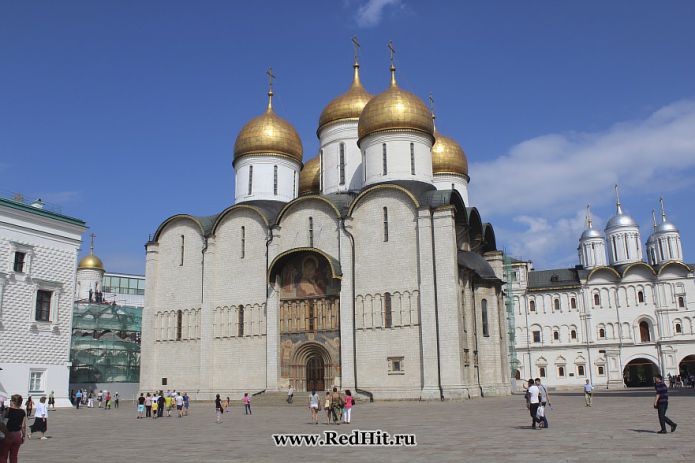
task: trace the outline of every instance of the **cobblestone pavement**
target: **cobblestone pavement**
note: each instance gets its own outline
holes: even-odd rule
[[[679,424],[676,434],[656,435],[658,423],[651,390],[626,392],[595,394],[593,408],[585,408],[582,395],[552,395],[553,410],[549,414],[550,427],[545,430],[531,430],[529,416],[521,396],[453,402],[412,402],[360,403],[355,407],[351,425],[328,426],[322,423],[317,426],[310,424],[308,409],[300,404],[277,406],[256,406],[253,416],[245,416],[237,403],[221,424],[216,424],[212,403],[193,403],[190,417],[137,420],[132,405],[123,403],[119,410],[106,411],[98,409],[60,410],[49,413],[49,440],[33,439],[21,447],[20,462],[171,462],[284,461],[357,462],[432,461],[599,462],[692,461],[695,451],[694,431],[695,393],[672,393],[668,415]],[[370,430],[382,429],[390,433],[414,433],[417,440],[417,447],[382,448],[366,447],[341,448],[311,447],[291,448],[275,447],[271,435],[280,432],[311,433],[329,430],[348,433],[353,429]]]

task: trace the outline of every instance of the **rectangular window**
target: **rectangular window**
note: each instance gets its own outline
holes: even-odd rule
[[[30,379],[29,392],[44,392],[44,377],[45,371],[30,371]]]
[[[565,375],[565,368],[561,366],[559,367],[558,368],[558,377],[564,377]]]
[[[384,242],[388,242],[389,237],[388,222],[388,211],[387,207],[383,207],[383,240]]]
[[[244,308],[243,306],[239,306],[238,313],[238,334],[237,332],[238,337],[243,337],[244,335]]]
[[[540,367],[539,370],[539,376],[543,378],[547,377],[546,376],[546,371],[545,367]]]
[[[323,178],[324,166],[324,162],[323,155],[324,157],[324,152],[322,149],[320,152],[320,173],[319,171],[320,177],[320,190],[323,191]]]
[[[404,368],[404,357],[388,357],[388,374],[393,375],[400,375],[405,373]]]
[[[580,376],[585,376],[585,369],[584,365],[578,365],[577,368],[577,375]]]
[[[24,268],[26,255],[24,252],[15,252],[14,257],[14,263],[13,268],[14,272],[22,273],[24,272]]]
[[[186,236],[182,235],[180,236],[181,240],[180,249],[180,264],[178,265],[183,266],[184,264],[184,257],[185,241],[185,237]]]
[[[248,188],[248,195],[251,195],[253,190],[252,191],[253,185],[253,166],[249,166]]]
[[[366,168],[366,156],[365,151],[362,151],[362,164],[363,178],[363,182],[366,182],[367,175]]]
[[[344,143],[340,143],[339,162],[339,177],[340,177],[339,181],[340,185],[344,185],[345,183],[345,147]]]
[[[242,259],[245,258],[245,226],[242,226],[241,229],[241,257]]]
[[[161,380],[162,386],[166,386],[168,382],[167,379],[168,378],[162,378]]]
[[[314,237],[313,218],[311,217],[309,217],[309,247],[314,247]]]
[[[277,195],[278,193],[278,166],[274,166],[274,195]]]
[[[387,175],[387,170],[388,172],[387,165],[387,150],[386,145],[384,142],[382,145],[382,173],[383,175]]]
[[[295,170],[293,173],[293,196],[295,197],[297,196],[296,185],[296,178],[297,174]]]
[[[534,331],[532,332],[533,338],[533,342],[536,343],[540,343],[541,341],[541,332],[539,331]]]
[[[392,328],[392,308],[391,293],[385,293],[384,298],[384,328]]]
[[[46,322],[50,320],[50,311],[52,292],[43,290],[37,290],[36,304],[35,319],[37,321],[42,321]]]
[[[411,174],[414,175],[415,175],[415,160],[414,143],[410,143],[410,156],[411,170]]]
[[[488,316],[487,304],[487,300],[483,299],[481,302],[482,322],[483,336],[485,337],[489,337]]]
[[[597,367],[598,375],[602,375],[601,376],[605,374],[605,370],[604,366],[599,366]]]
[[[624,238],[624,245],[627,259],[630,259],[629,247],[628,242],[628,238],[626,235]]]

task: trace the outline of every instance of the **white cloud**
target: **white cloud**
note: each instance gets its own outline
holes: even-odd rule
[[[673,191],[692,186],[695,179],[695,101],[683,100],[660,109],[643,120],[617,124],[606,131],[597,133],[548,134],[525,141],[511,148],[509,153],[488,162],[474,163],[471,167],[471,196],[486,220],[494,222],[499,244],[507,246],[512,254],[533,260],[538,268],[549,265],[573,266],[578,263],[575,250],[584,222],[584,207],[586,203],[605,205],[613,202],[611,188],[614,183],[620,183],[624,199],[633,193]],[[603,222],[594,217],[595,226]]]
[[[391,6],[397,6],[401,4],[403,0],[369,0],[366,2],[359,6],[355,17],[359,27],[373,27],[377,25],[381,22],[385,8]]]

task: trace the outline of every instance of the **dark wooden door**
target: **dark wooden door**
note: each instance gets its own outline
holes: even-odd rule
[[[325,391],[324,375],[325,367],[322,357],[315,355],[308,359],[306,367],[306,379],[307,391]]]

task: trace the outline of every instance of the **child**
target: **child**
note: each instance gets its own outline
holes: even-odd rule
[[[152,402],[152,418],[155,419],[157,418],[158,412],[158,401],[156,396],[155,396],[153,401]]]
[[[245,415],[252,415],[251,408],[251,403],[250,405],[251,400],[250,395],[249,397],[248,393],[244,393],[243,401],[244,407],[244,411]]]
[[[228,414],[231,410],[231,402],[230,397],[227,397],[225,402],[224,405],[225,410]]]
[[[332,412],[331,407],[331,397],[330,392],[326,392],[325,402],[324,404],[324,408],[326,411],[327,421],[326,425],[331,423],[331,416]]]

